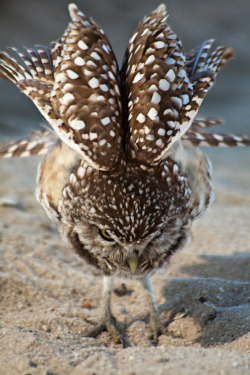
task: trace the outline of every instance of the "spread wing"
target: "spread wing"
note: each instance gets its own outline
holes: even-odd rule
[[[183,50],[182,44],[167,22],[167,13],[164,5],[160,5],[150,16],[143,19],[130,40],[123,64],[122,73],[124,84],[123,90],[126,98],[128,125],[129,132],[128,147],[131,157],[146,160],[150,163],[155,163],[165,156],[172,147],[189,129],[207,92],[212,85],[218,72],[233,55],[232,49],[224,47],[218,47],[214,52],[210,54],[211,40],[204,43],[196,49],[190,52],[186,57]]]
[[[109,170],[115,168],[120,158],[121,146],[121,109],[120,92],[117,63],[109,43],[103,32],[92,20],[88,20],[78,9],[75,5],[71,4],[69,8],[72,20],[65,32],[58,42],[52,44],[51,49],[43,46],[38,46],[34,49],[28,49],[23,52],[13,49],[23,61],[20,63],[6,53],[0,53],[0,76],[15,83],[19,89],[29,96],[55,131],[61,140],[80,154],[82,158],[95,168],[103,170]]]

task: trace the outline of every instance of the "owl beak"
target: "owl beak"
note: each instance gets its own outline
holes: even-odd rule
[[[132,274],[134,274],[137,268],[138,260],[138,255],[134,252],[132,252],[130,256],[128,261]]]

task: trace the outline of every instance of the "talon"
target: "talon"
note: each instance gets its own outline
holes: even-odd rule
[[[121,343],[125,347],[129,346],[129,343],[127,343],[124,336],[119,330],[116,325],[116,318],[112,315],[110,303],[111,303],[111,294],[113,281],[113,277],[103,277],[103,311],[101,320],[97,326],[86,335],[88,337],[92,337],[96,338],[100,333],[107,331],[115,343]]]
[[[163,327],[158,315],[159,314],[155,315],[151,315],[150,320],[150,326],[152,333],[152,341],[154,345],[156,345],[158,344],[158,340],[159,336],[163,333]]]
[[[116,326],[115,322],[115,318],[113,316],[109,316],[102,319],[101,323],[100,323],[92,330],[85,336],[95,338],[100,334],[105,331],[108,332],[112,339],[115,343],[121,343],[124,347],[126,346],[125,341],[125,340],[122,333],[120,333]]]
[[[96,338],[98,335],[106,330],[106,328],[105,324],[101,323],[88,333],[87,333],[86,337],[91,337]]]

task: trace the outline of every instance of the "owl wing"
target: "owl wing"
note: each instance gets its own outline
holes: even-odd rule
[[[246,136],[240,136],[232,134],[210,133],[205,133],[205,129],[220,125],[224,122],[220,120],[214,119],[197,118],[193,121],[192,125],[188,130],[182,137],[182,142],[185,147],[199,147],[203,146],[214,147],[235,147],[250,146],[250,138]]]
[[[124,83],[123,90],[126,100],[128,124],[128,147],[131,157],[146,160],[150,163],[155,163],[165,156],[171,148],[189,129],[196,115],[206,93],[213,84],[217,73],[233,55],[232,50],[225,47],[219,47],[213,53],[209,54],[212,41],[207,41],[189,54],[187,60],[184,54],[182,44],[167,22],[167,13],[164,5],[160,5],[149,17],[145,17],[139,25],[129,42],[122,69],[122,75]]]
[[[49,130],[41,130],[32,132],[28,137],[18,140],[1,144],[0,151],[0,158],[26,157],[36,155],[42,155],[47,154],[50,149],[60,141],[56,135],[53,130]]]
[[[52,106],[50,97],[54,82],[54,71],[50,49],[44,46],[37,46],[33,49],[24,49],[24,52],[14,48],[9,48],[10,51],[16,53],[21,63],[13,57],[6,53],[0,51],[0,77],[11,81],[34,102],[42,114],[50,124],[57,122],[58,120]],[[2,144],[0,150],[0,158],[23,157],[46,154],[52,146],[58,142],[58,138],[52,129],[33,132],[25,138],[15,141]]]
[[[14,82],[23,92],[29,96],[52,127],[62,141],[79,153],[88,164],[97,169],[108,170],[115,168],[120,158],[121,146],[121,109],[120,92],[117,63],[109,43],[103,32],[92,20],[88,20],[78,9],[75,5],[71,4],[69,9],[72,20],[61,38],[49,48],[39,46],[35,49],[28,49],[23,53],[15,49],[25,66],[5,53],[0,53],[0,76]]]
[[[58,117],[63,119],[64,124],[55,129],[61,138],[84,157],[89,164],[96,168],[106,170],[114,168],[119,161],[121,145],[121,111],[120,88],[117,63],[110,44],[104,33],[94,21],[87,19],[83,13],[72,3],[69,8],[72,21],[61,38],[52,49],[52,54],[54,69],[55,83],[51,94],[53,107]]]
[[[51,91],[53,87],[54,81],[53,65],[49,48],[42,46],[38,46],[34,49],[24,49],[24,53],[15,48],[9,48],[9,50],[16,53],[20,59],[21,63],[6,53],[0,51],[0,77],[11,81],[16,84],[16,86],[30,98],[38,108],[44,117],[51,123],[57,119],[52,106],[50,98]]]

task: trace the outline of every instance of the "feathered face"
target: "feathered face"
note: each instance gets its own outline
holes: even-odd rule
[[[117,273],[128,276],[132,274],[142,275],[149,272],[163,263],[171,253],[185,242],[189,225],[189,217],[190,191],[188,187],[186,177],[180,172],[176,163],[169,158],[168,162],[161,163],[156,169],[149,168],[142,164],[129,163],[117,174],[110,174],[103,172],[98,172],[82,163],[71,176],[70,183],[64,188],[60,214],[64,223],[72,228],[71,238],[78,242],[78,252],[87,259],[90,253],[96,260],[96,265],[107,273]]]
[[[185,245],[188,238],[191,221],[187,221],[187,217],[183,218],[174,216],[163,221],[161,228],[145,238],[138,238],[133,242],[128,243],[123,241],[112,233],[112,224],[109,231],[102,229],[97,225],[83,219],[80,225],[76,225],[68,238],[76,251],[80,255],[107,275],[112,274],[123,277],[141,277],[150,273],[162,266],[175,251]]]

